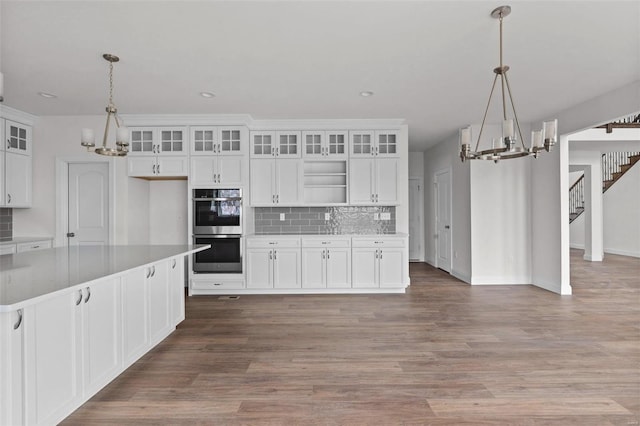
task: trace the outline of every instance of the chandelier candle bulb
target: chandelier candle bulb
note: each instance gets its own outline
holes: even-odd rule
[[[544,138],[547,140],[551,141],[555,141],[556,137],[557,127],[557,120],[551,120],[553,121],[548,121],[544,122],[543,129],[544,127]]]
[[[514,124],[512,119],[508,119],[503,121],[503,137],[506,138],[513,138],[514,136]]]
[[[81,132],[81,141],[83,145],[88,145],[95,144],[95,138],[93,130],[88,128],[83,128]]]
[[[123,143],[129,143],[129,132],[128,128],[124,127],[120,127],[117,129],[116,136],[116,142]]]
[[[532,146],[538,148],[542,147],[543,143],[543,141],[542,130],[538,130],[536,131],[532,131],[531,138],[532,142]]]
[[[460,129],[460,140],[461,146],[466,145],[470,145],[472,136],[471,133],[471,127],[468,127]]]

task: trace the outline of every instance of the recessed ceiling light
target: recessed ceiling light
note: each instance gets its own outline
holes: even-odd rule
[[[57,98],[57,95],[51,93],[45,92],[38,92],[38,95],[42,97],[50,99],[53,98]]]
[[[200,92],[200,95],[205,98],[212,98],[216,95],[210,92]]]
[[[364,97],[368,97],[373,96],[374,93],[371,91],[362,91],[361,93],[360,91],[360,96]]]

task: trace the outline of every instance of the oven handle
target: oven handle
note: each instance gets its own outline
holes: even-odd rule
[[[214,198],[193,198],[194,203],[195,202],[200,201],[241,201],[243,197],[218,197]]]
[[[191,236],[195,239],[196,238],[220,238],[239,239],[243,236],[239,234],[195,234]]]

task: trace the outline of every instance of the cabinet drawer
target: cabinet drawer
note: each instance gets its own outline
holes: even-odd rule
[[[39,241],[24,243],[17,244],[17,253],[37,250],[51,248],[53,243],[49,240],[45,240],[43,241]]]
[[[0,255],[11,254],[17,253],[16,252],[16,245],[14,244],[6,244],[8,245],[4,245],[0,246]]]
[[[200,280],[192,279],[191,285],[193,289],[202,290],[213,290],[236,289],[243,289],[245,286],[243,280],[223,279],[217,280],[214,278],[204,280]]]
[[[311,238],[304,237],[302,240],[302,248],[322,248],[326,247],[343,248],[348,248],[352,245],[350,239],[338,239],[326,238],[322,239],[318,238]]]
[[[293,237],[261,238],[257,238],[248,238],[246,244],[248,248],[294,248],[300,247],[300,237]]]
[[[358,237],[352,239],[352,244],[354,248],[362,247],[365,248],[369,247],[374,247],[378,248],[381,247],[400,248],[405,247],[406,243],[406,238],[389,238],[381,237],[377,238],[373,237],[374,238],[369,237],[365,238]]]

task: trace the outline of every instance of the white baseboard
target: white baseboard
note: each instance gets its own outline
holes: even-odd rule
[[[584,244],[571,243],[569,248],[578,249],[584,250]]]
[[[454,269],[452,269],[452,271],[450,274],[456,278],[468,284],[472,283],[471,282],[471,277],[466,274],[462,273],[459,272]]]
[[[632,251],[622,250],[607,248],[604,249],[605,252],[610,254],[626,256],[640,258],[640,252],[636,252]]]
[[[514,276],[510,277],[506,276],[502,276],[490,277],[485,276],[483,277],[473,277],[471,281],[471,285],[527,285],[531,284],[531,277],[527,276]]]

